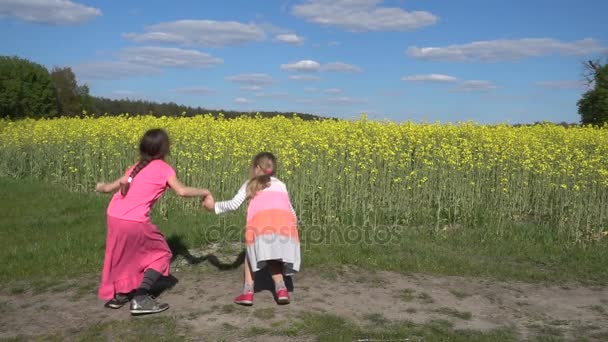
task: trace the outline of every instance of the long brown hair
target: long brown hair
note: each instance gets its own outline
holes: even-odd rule
[[[277,162],[276,157],[272,153],[266,152],[261,152],[254,157],[251,164],[251,178],[247,187],[247,198],[252,199],[260,191],[270,186],[271,177],[276,174]],[[261,175],[256,175],[256,169],[259,168],[265,173]]]
[[[120,189],[122,196],[126,196],[129,190],[132,181],[138,173],[154,160],[164,159],[169,153],[169,149],[170,143],[168,134],[163,129],[151,129],[146,131],[139,144],[140,158],[139,162],[136,165],[131,172],[126,183],[121,183]]]

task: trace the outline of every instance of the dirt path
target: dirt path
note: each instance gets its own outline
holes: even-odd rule
[[[194,336],[213,336],[221,333],[228,327],[268,327],[295,319],[302,312],[332,313],[360,324],[370,324],[370,320],[410,321],[421,324],[440,319],[450,321],[456,329],[470,329],[486,331],[498,328],[514,328],[522,339],[528,339],[540,333],[572,339],[582,336],[608,336],[608,289],[576,286],[550,286],[512,282],[506,283],[457,277],[442,277],[423,275],[408,275],[386,272],[362,274],[346,268],[337,273],[326,271],[304,271],[294,279],[293,303],[287,306],[276,306],[270,291],[257,292],[253,308],[243,308],[230,303],[238,289],[241,277],[240,270],[222,271],[212,270],[198,271],[191,269],[182,268],[174,274],[180,282],[162,295],[161,300],[171,304],[171,310],[157,316],[168,315],[188,327]],[[101,322],[142,318],[131,318],[127,308],[116,310],[103,309],[101,302],[95,298],[94,278],[88,278],[37,294],[28,291],[19,294],[1,293],[2,312],[0,319],[0,338],[10,338],[18,335],[29,336],[77,330]],[[270,341],[273,337],[265,336],[259,340]],[[259,282],[265,287],[266,280]]]

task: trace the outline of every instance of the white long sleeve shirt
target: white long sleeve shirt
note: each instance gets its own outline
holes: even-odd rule
[[[230,200],[223,201],[219,202],[216,202],[215,207],[215,214],[221,214],[237,210],[247,198],[247,193],[246,195],[247,187],[250,181],[246,181],[240,188],[234,197]],[[297,222],[297,216],[295,211],[293,207],[290,202],[290,207],[293,214],[296,218]],[[271,182],[282,182],[275,177],[271,177]]]

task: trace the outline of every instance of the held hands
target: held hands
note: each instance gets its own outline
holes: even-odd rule
[[[203,196],[202,201],[202,207],[211,212],[215,211],[215,201],[211,193],[209,193],[205,196]]]

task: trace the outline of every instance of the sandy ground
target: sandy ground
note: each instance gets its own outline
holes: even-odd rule
[[[471,329],[485,331],[503,327],[515,329],[522,340],[534,337],[540,332],[557,332],[567,340],[608,332],[608,289],[570,284],[558,286],[455,277],[445,277],[417,274],[409,275],[387,272],[368,273],[345,267],[337,270],[302,271],[289,284],[292,291],[292,304],[278,307],[273,298],[271,281],[268,275],[259,275],[254,307],[241,307],[231,303],[240,288],[241,276],[240,267],[221,271],[208,265],[185,266],[185,261],[176,264],[174,275],[179,281],[160,296],[159,300],[170,304],[171,308],[160,315],[176,318],[179,324],[189,327],[189,335],[209,337],[224,334],[227,326],[240,328],[255,327],[270,327],[294,320],[303,312],[331,313],[361,324],[370,324],[370,316],[397,322],[406,320],[418,323],[426,323],[439,319],[451,321],[456,329]],[[147,319],[146,317],[130,317],[127,306],[118,310],[105,309],[102,302],[96,298],[95,277],[68,281],[38,294],[28,289],[22,293],[12,293],[5,289],[1,293],[0,338],[19,336],[32,336],[79,330],[97,323],[116,320]],[[262,341],[283,340],[269,336],[263,336]]]

